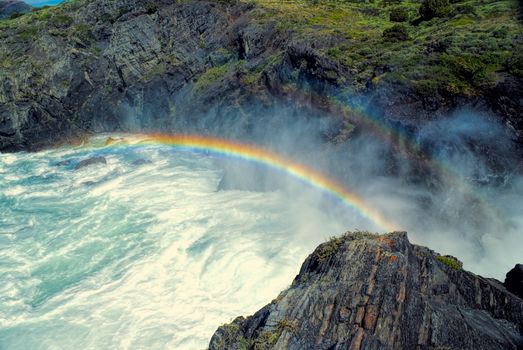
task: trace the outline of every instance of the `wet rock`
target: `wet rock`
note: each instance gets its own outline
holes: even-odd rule
[[[514,268],[507,273],[504,285],[509,291],[523,299],[523,264],[516,264]]]
[[[427,248],[411,244],[403,231],[384,235],[356,232],[343,235],[321,245],[306,259],[291,286],[270,303],[250,317],[238,317],[231,323],[220,327],[210,341],[209,349],[290,349],[294,350],[317,349],[518,349],[523,345],[523,301],[506,290],[498,281],[481,277],[448,263],[438,254]]]
[[[132,164],[132,165],[137,166],[139,166],[147,164],[150,164],[153,163],[149,160],[143,159],[144,158],[140,158],[138,159],[133,161]]]
[[[87,159],[81,161],[75,166],[74,170],[78,170],[92,165],[99,164],[107,164],[105,157],[95,157]]]
[[[105,145],[109,145],[117,143],[125,142],[125,138],[119,137],[108,137],[105,142]]]
[[[68,166],[72,164],[72,163],[76,161],[73,159],[68,159],[60,161],[55,164],[57,166]]]

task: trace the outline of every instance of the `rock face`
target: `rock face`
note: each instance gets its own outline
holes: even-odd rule
[[[523,301],[506,290],[498,281],[481,277],[461,269],[458,261],[451,257],[441,256],[427,248],[411,244],[403,231],[380,236],[366,233],[349,233],[321,245],[307,258],[291,286],[270,303],[252,316],[236,318],[232,323],[220,327],[211,339],[210,349],[439,349],[519,349],[523,347]]]
[[[22,14],[31,11],[31,6],[22,1],[16,0],[0,0],[0,19],[8,18],[13,15],[18,14]]]
[[[494,115],[506,124],[509,138],[523,141],[521,119],[523,108],[521,97],[523,79],[510,75],[496,77],[497,85],[469,98],[447,91],[444,97],[434,91],[434,96],[421,95],[405,82],[395,84],[380,80],[379,76],[395,67],[378,65],[365,81],[355,81],[355,72],[325,53],[343,43],[350,46],[350,39],[330,36],[304,35],[271,20],[271,13],[257,5],[239,1],[104,0],[74,0],[53,8],[41,9],[0,25],[0,151],[34,150],[92,132],[147,130],[214,132],[226,136],[234,130],[244,136],[261,115],[268,115],[274,111],[295,116],[333,116],[340,127],[329,131],[329,138],[339,141],[346,140],[354,126],[365,128],[360,117],[351,115],[345,106],[334,105],[332,97],[343,91],[357,90],[369,97],[369,108],[379,109],[378,115],[406,132],[421,127],[425,121],[448,114],[459,105],[475,106]]]
[[[504,285],[509,291],[523,299],[523,264],[517,264],[514,268],[507,273]]]

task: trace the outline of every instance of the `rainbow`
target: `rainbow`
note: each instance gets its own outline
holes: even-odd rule
[[[134,135],[126,135],[121,138],[108,138],[105,145],[112,147],[131,145],[155,145],[159,144],[187,148],[193,150],[202,150],[222,155],[238,158],[244,160],[257,162],[281,171],[294,177],[309,185],[338,198],[347,205],[355,209],[363,216],[381,228],[390,232],[396,230],[396,225],[386,219],[378,212],[365,203],[359,196],[351,192],[341,185],[314,170],[256,146],[209,136],[181,134],[166,135],[161,134]]]

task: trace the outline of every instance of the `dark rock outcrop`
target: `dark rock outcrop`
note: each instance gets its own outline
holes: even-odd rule
[[[11,16],[25,13],[31,11],[32,7],[24,2],[17,0],[0,0],[0,20],[3,19],[8,18]]]
[[[507,291],[500,282],[462,270],[458,261],[452,257],[441,256],[427,248],[411,244],[403,231],[380,236],[366,233],[348,233],[321,245],[307,258],[291,286],[270,303],[252,316],[236,318],[232,323],[220,327],[211,339],[210,349],[391,349],[517,349],[523,347],[523,301]]]
[[[506,278],[504,284],[504,285],[509,291],[523,299],[523,264],[516,264],[516,266],[506,274]]]
[[[74,170],[78,170],[92,165],[99,164],[107,164],[105,157],[95,157],[87,159],[81,161],[75,166]]]

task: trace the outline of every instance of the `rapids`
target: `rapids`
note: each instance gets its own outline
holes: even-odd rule
[[[239,315],[249,315],[266,304],[291,282],[304,259],[318,243],[349,228],[376,228],[352,210],[291,178],[286,179],[292,186],[271,191],[218,190],[226,161],[229,168],[236,162],[207,154],[158,145],[138,147],[99,147],[109,136],[103,135],[92,140],[93,146],[60,148],[34,153],[0,154],[0,349],[201,349],[206,347],[212,334],[217,327]],[[80,160],[104,156],[108,164],[97,164],[74,170]]]

